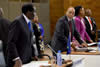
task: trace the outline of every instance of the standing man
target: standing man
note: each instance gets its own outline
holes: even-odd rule
[[[7,45],[8,33],[8,29],[10,22],[10,21],[4,18],[3,17],[3,13],[4,13],[2,8],[0,8],[0,39],[2,42],[3,48],[3,52],[5,60],[6,61],[7,61],[6,58],[7,60],[6,51]]]
[[[52,39],[51,45],[53,49],[57,52],[58,50],[65,51],[66,51],[67,47],[67,43],[69,35],[70,35],[71,41],[74,35],[75,37],[78,41],[83,47],[87,47],[87,44],[84,44],[82,40],[80,39],[80,35],[79,34],[76,30],[76,29],[73,18],[75,13],[75,9],[72,7],[71,7],[69,8],[68,9],[65,16],[61,17],[58,21],[56,25],[56,27],[53,38]],[[55,54],[54,53],[54,55],[55,55]]]
[[[94,19],[94,18],[91,17],[92,13],[90,9],[86,9],[85,14],[86,12],[86,16],[84,17],[86,28],[86,30],[91,39],[95,42],[96,34],[96,30],[97,26],[96,28],[96,23]]]
[[[8,51],[7,55],[8,59],[7,57],[7,67],[22,67],[22,63],[23,64],[29,63],[32,59],[33,56],[34,58],[34,54],[33,50],[34,52],[33,48],[31,40],[32,42],[32,28],[31,30],[32,26],[31,23],[31,19],[33,19],[34,15],[34,9],[32,4],[24,4],[22,7],[22,15],[18,17],[11,23],[9,33],[8,40],[8,44],[7,53]]]

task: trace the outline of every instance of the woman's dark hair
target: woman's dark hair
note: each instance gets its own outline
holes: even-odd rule
[[[75,8],[74,6],[75,12],[75,16],[78,16],[80,12],[80,9],[84,8],[81,6],[76,6]]]
[[[22,7],[22,13],[26,14],[29,10],[31,12],[34,11],[33,5],[30,3],[26,4],[25,3]]]

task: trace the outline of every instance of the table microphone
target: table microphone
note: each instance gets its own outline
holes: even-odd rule
[[[51,56],[50,56],[46,54],[41,54],[41,56],[46,56],[50,59],[48,60],[51,60]]]
[[[56,56],[57,54],[57,53],[51,46],[47,44],[47,46]],[[66,60],[62,59],[62,63],[65,63],[65,61]]]

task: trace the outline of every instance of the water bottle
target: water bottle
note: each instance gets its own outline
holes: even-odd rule
[[[100,52],[100,38],[98,41],[98,52]]]
[[[59,50],[57,54],[57,67],[62,67],[62,62],[61,51]]]

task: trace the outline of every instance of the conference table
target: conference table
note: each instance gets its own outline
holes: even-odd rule
[[[62,58],[65,60],[72,60],[73,64],[73,66],[71,67],[100,67],[100,62],[99,64],[100,58],[100,52],[97,51],[97,47],[87,47],[93,49],[96,51],[86,52],[82,52],[72,51],[70,55],[67,55],[66,52],[62,52]],[[52,64],[55,65],[55,66],[52,66],[52,67],[56,67],[57,66],[56,65],[52,63],[50,63],[50,60],[46,58],[47,59],[44,58],[38,61],[33,61],[28,64],[23,65],[23,67],[34,67],[32,66],[37,67],[51,67],[51,66]],[[64,67],[66,66],[61,66]],[[71,62],[70,64],[72,64]]]
[[[43,59],[39,59],[39,61],[33,61],[27,64],[25,64],[21,67],[34,67],[32,66],[37,67],[57,67],[57,66],[54,61],[54,59],[48,60],[50,59],[44,58]],[[65,62],[68,62],[64,64],[61,66],[64,67],[72,65],[72,61],[70,60],[69,60]]]
[[[69,59],[73,60],[73,67],[100,67],[100,62],[99,64],[100,60],[100,53],[97,49],[97,47],[87,47],[90,49],[94,49],[95,51],[86,52],[82,52],[72,51],[70,55],[66,55],[66,52],[63,52],[62,54],[62,58],[66,60]],[[77,63],[76,64],[76,62],[77,62]]]

